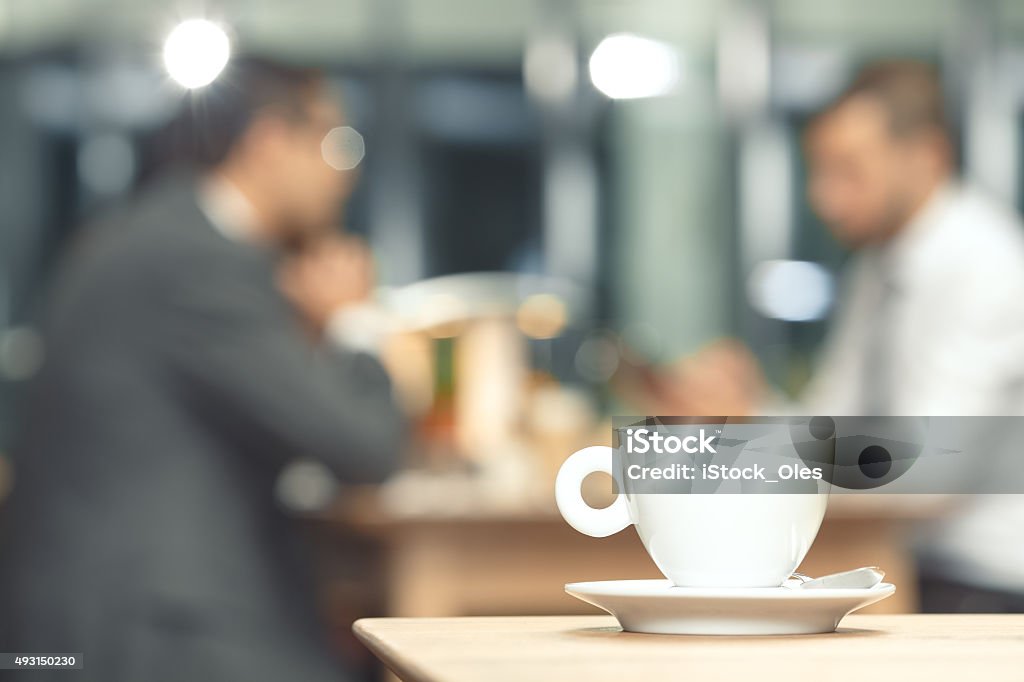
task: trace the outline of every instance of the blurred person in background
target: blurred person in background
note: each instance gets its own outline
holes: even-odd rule
[[[361,244],[332,231],[352,180],[322,159],[321,142],[328,131],[342,123],[342,113],[318,72],[253,58],[240,58],[211,86],[184,103],[193,125],[175,144],[196,154],[197,170],[169,173],[77,241],[58,275],[43,327],[47,358],[22,407],[21,434],[14,449],[15,476],[3,560],[3,652],[83,652],[81,679],[115,681],[202,680],[340,680],[347,676],[329,648],[315,608],[308,566],[291,521],[275,501],[274,484],[283,465],[297,456],[319,459],[344,482],[380,482],[398,466],[403,428],[386,373],[375,357],[348,343],[357,338],[344,316],[367,297],[373,285],[369,253]],[[67,674],[30,671],[32,681]]]
[[[1024,226],[1014,212],[956,177],[954,147],[945,114],[939,75],[926,64],[896,61],[873,64],[862,71],[846,91],[812,121],[805,138],[810,203],[838,240],[856,253],[843,285],[837,313],[817,368],[795,407],[782,404],[771,392],[753,355],[738,341],[721,341],[667,369],[658,381],[659,404],[652,413],[706,415],[770,414],[780,410],[806,414],[863,415],[1018,415],[1024,413]],[[1024,611],[1024,502],[1012,495],[981,497],[943,524],[923,552],[922,608],[933,611]]]

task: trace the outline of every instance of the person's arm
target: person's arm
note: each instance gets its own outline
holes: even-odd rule
[[[172,379],[194,410],[232,432],[242,431],[258,451],[283,462],[302,455],[323,461],[343,482],[380,482],[397,468],[402,449],[404,421],[392,397],[389,378],[377,360],[366,354],[348,352],[328,344],[316,347],[304,333],[284,299],[272,296],[270,292],[251,292],[244,283],[222,278],[206,286],[193,282],[183,287],[167,306],[167,346]]]

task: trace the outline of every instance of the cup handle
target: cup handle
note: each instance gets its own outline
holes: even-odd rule
[[[563,518],[575,529],[584,534],[595,537],[605,537],[620,531],[632,523],[628,503],[624,494],[619,493],[613,503],[606,508],[598,509],[589,506],[584,500],[581,493],[581,486],[584,479],[591,473],[599,471],[612,475],[613,454],[611,448],[606,446],[590,446],[574,453],[563,463],[556,477],[555,488],[556,503]]]

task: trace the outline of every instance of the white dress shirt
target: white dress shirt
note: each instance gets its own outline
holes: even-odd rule
[[[873,375],[885,383],[887,415],[1024,415],[1024,226],[1016,214],[980,192],[952,182],[935,192],[926,205],[888,245],[859,253],[849,269],[836,319],[817,370],[800,401],[802,409],[814,413],[857,416],[870,412]],[[928,556],[940,562],[950,576],[965,582],[1000,589],[1024,591],[1024,495],[991,495],[964,499],[964,507],[924,536]],[[870,346],[881,330],[886,356],[883,368],[873,367]],[[881,314],[881,287],[887,287],[887,314]]]
[[[799,402],[814,412],[841,415],[865,415],[871,387],[864,385],[873,375],[869,348],[878,324],[884,324],[888,415],[1024,415],[1024,226],[1015,214],[979,192],[953,183],[938,189],[916,217],[885,246],[866,250],[857,256],[847,274],[835,322],[816,371]],[[887,321],[879,319],[880,288],[888,287],[890,314]]]

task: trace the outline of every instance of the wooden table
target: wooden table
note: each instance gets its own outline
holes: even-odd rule
[[[844,682],[976,680],[988,682],[1024,680],[1024,615],[853,615],[844,619],[837,633],[807,636],[751,637],[698,637],[623,633],[611,616],[593,616],[364,619],[353,626],[358,637],[402,679],[408,682],[515,681],[539,682],[573,680],[589,682],[730,680]]]

